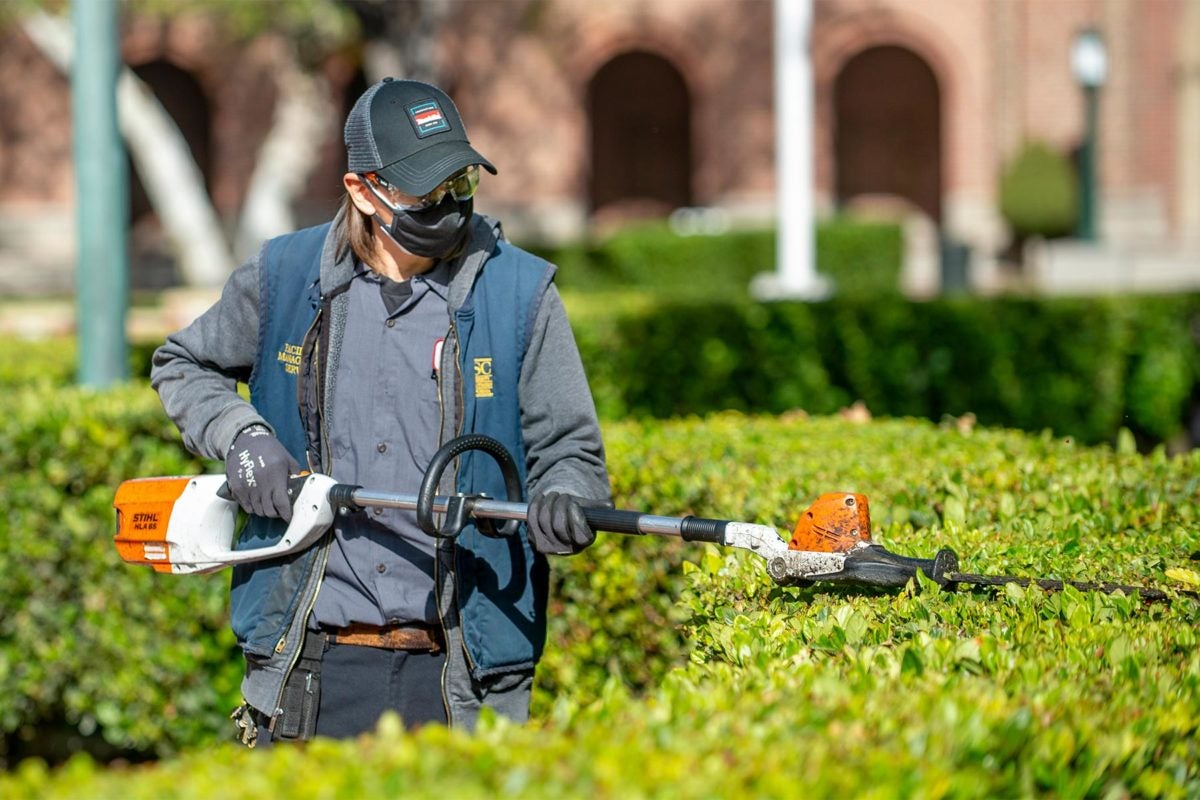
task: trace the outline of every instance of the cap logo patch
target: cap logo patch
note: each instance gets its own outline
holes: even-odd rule
[[[408,105],[406,109],[418,138],[424,138],[430,135],[450,130],[450,126],[436,100],[426,100]]]

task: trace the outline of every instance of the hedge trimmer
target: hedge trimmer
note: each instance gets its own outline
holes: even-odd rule
[[[495,536],[512,535],[527,513],[515,464],[504,445],[486,436],[470,435],[451,440],[434,455],[417,496],[365,490],[314,472],[293,477],[288,490],[293,499],[293,517],[277,543],[254,549],[235,549],[237,506],[222,475],[130,479],[120,484],[114,502],[117,512],[116,547],[125,562],[152,566],[156,571],[180,574],[212,572],[234,564],[275,558],[307,548],[325,535],[339,509],[388,508],[416,510],[419,527],[432,537],[454,538],[473,520],[482,533]],[[593,530],[636,535],[655,535],[748,550],[764,558],[768,575],[779,585],[841,584],[852,588],[903,588],[920,572],[944,588],[953,589],[960,586],[1036,585],[1048,590],[1061,590],[1066,584],[1084,591],[1137,593],[1144,601],[1166,601],[1171,595],[1160,589],[1117,584],[985,575],[961,572],[955,551],[943,547],[929,560],[895,554],[870,539],[871,525],[867,497],[853,493],[822,494],[801,516],[786,542],[773,526],[719,519],[659,516],[631,510],[588,508],[584,512]],[[502,471],[510,500],[503,501],[480,495],[437,496],[435,491],[445,469],[455,458],[472,449],[492,455]],[[434,514],[445,515],[439,525]]]

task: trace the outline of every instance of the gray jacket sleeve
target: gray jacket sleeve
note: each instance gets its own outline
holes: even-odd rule
[[[540,304],[520,377],[521,419],[526,450],[530,496],[549,490],[555,490],[606,503],[611,502],[611,489],[605,463],[604,449],[594,405],[575,341],[558,291],[551,283]]]
[[[234,271],[227,282],[218,301],[186,328],[169,336],[164,344],[156,350],[152,358],[151,385],[158,393],[168,416],[178,427],[187,450],[202,457],[222,460],[237,433],[248,425],[265,422],[253,407],[238,394],[237,383],[248,381],[257,355],[259,323],[258,299],[261,253]]]

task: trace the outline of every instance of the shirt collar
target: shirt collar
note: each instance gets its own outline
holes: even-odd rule
[[[414,276],[414,280],[420,279],[428,284],[429,290],[435,293],[444,300],[448,298],[448,288],[450,280],[450,266],[445,260],[438,260],[432,269],[418,276]]]
[[[433,293],[443,302],[448,302],[449,284],[451,277],[450,265],[443,261],[436,262],[431,269],[404,282],[397,282],[379,274],[356,258],[354,264],[355,272],[352,280],[360,280],[375,285],[382,294],[389,316],[394,316],[410,308],[428,293]]]
[[[438,260],[430,270],[415,276],[411,280],[421,279],[418,282],[427,282],[431,290],[435,291],[438,295],[445,299],[447,295],[451,276],[450,264],[443,260]],[[354,262],[354,277],[364,279],[379,284],[381,276],[370,268],[355,255]]]

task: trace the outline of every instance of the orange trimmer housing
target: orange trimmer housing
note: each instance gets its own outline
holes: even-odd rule
[[[870,542],[871,524],[867,497],[861,494],[840,492],[823,494],[800,516],[787,549],[812,552],[846,553],[862,542]]]
[[[187,477],[167,477],[126,480],[119,486],[113,503],[117,511],[117,531],[114,542],[121,557],[126,562],[151,565],[158,572],[172,573],[168,532],[173,510],[192,479]]]

